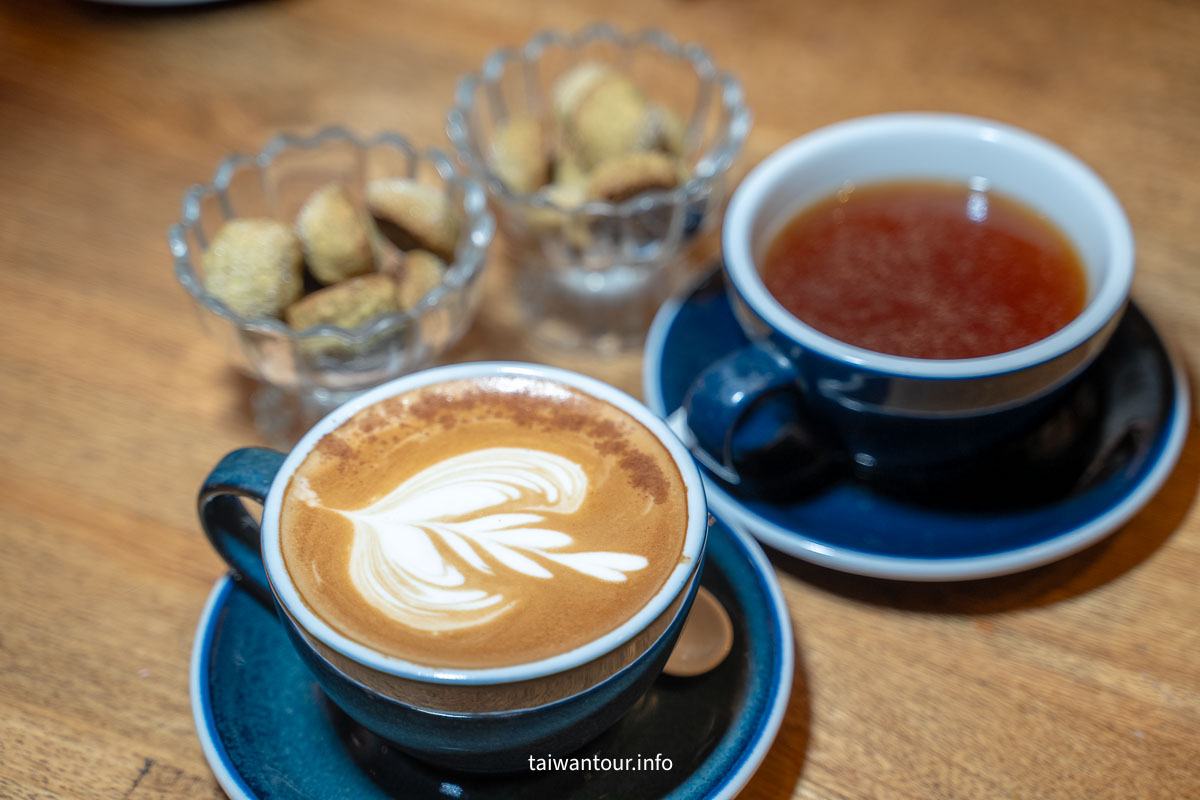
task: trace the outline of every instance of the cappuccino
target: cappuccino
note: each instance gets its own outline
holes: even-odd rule
[[[292,476],[282,502],[279,523],[284,564],[303,602],[340,634],[384,654],[432,667],[475,669],[523,664],[565,653],[610,632],[635,615],[659,591],[681,559],[688,519],[685,483],[671,455],[657,437],[626,412],[579,389],[545,378],[511,374],[429,384],[369,406],[320,439]]]

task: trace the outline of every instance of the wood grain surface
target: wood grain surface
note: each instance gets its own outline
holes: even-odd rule
[[[738,174],[786,141],[823,124],[871,112],[925,108],[978,114],[1021,125],[1076,152],[1108,181],[1129,212],[1139,245],[1134,297],[1193,366],[1200,342],[1200,5],[1185,0],[823,2],[679,0],[397,2],[266,0],[164,10],[45,0],[0,5],[0,798],[219,798],[191,722],[186,673],[195,625],[210,586],[225,569],[197,528],[193,495],[208,469],[229,449],[258,441],[249,417],[251,383],[232,372],[218,346],[204,338],[188,299],[173,278],[164,236],[186,185],[207,178],[221,155],[254,149],[280,129],[311,130],[334,121],[364,130],[393,127],[423,143],[444,145],[443,120],[456,78],[498,46],[521,42],[543,26],[573,30],[602,17],[629,29],[652,24],[709,47],[719,64],[740,76],[757,119]],[[1114,536],[1074,557],[1024,574],[975,582],[924,586],[843,575],[772,553],[795,621],[797,670],[786,722],[744,798],[1199,798],[1200,788],[1200,513],[1196,508],[1200,447],[1194,423],[1178,468],[1150,504]],[[498,289],[450,360],[517,357],[571,366],[639,393],[639,355],[607,361],[539,350],[524,339]],[[507,274],[498,262],[487,279],[498,288]]]

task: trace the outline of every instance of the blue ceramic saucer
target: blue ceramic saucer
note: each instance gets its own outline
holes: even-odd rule
[[[733,797],[747,782],[769,749],[784,715],[791,689],[794,653],[789,615],[773,570],[756,542],[716,521],[710,528],[702,584],[723,602],[735,626],[733,651],[716,670],[695,678],[660,677],[647,695],[614,727],[573,756],[582,759],[593,756],[599,770],[535,770],[503,776],[457,773],[410,759],[352,721],[327,700],[290,645],[276,615],[226,577],[216,583],[200,620],[192,652],[191,697],[194,719],[206,757],[222,789],[234,800],[372,800],[387,798],[589,798],[637,796],[695,800]],[[605,769],[603,758],[623,761],[643,769]]]
[[[796,501],[767,501],[741,496],[702,466],[710,508],[732,526],[749,532],[765,543],[806,561],[852,573],[896,579],[936,581],[971,579],[1016,572],[1059,559],[1098,541],[1119,527],[1151,499],[1175,465],[1186,437],[1189,410],[1187,384],[1181,370],[1145,316],[1132,302],[1108,346],[1089,370],[1109,390],[1100,412],[1102,427],[1122,434],[1097,452],[1094,473],[1101,477],[1042,504],[977,512],[943,509],[878,494],[851,480],[838,481]],[[643,385],[646,403],[664,417],[679,408],[695,377],[708,365],[748,343],[730,307],[719,269],[682,297],[664,304],[652,325],[645,348]]]

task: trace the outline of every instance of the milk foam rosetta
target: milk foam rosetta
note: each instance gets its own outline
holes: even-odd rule
[[[280,526],[284,561],[298,591],[311,610],[343,635],[386,653],[431,666],[473,668],[525,663],[570,650],[621,625],[651,599],[680,561],[687,522],[685,488],[670,453],[652,433],[626,413],[577,389],[541,378],[503,376],[452,381],[416,389],[363,410],[321,440],[295,472],[281,507]]]
[[[543,565],[547,562],[603,581],[624,582],[627,573],[647,567],[645,556],[605,551],[573,552],[574,538],[565,531],[533,526],[546,521],[542,511],[570,514],[580,509],[589,485],[581,466],[552,453],[526,448],[489,448],[446,459],[418,473],[366,508],[339,512],[353,522],[354,534],[350,562],[350,580],[366,601],[381,612],[409,626],[435,631],[481,624],[513,609],[516,598],[474,587],[470,576],[507,568],[534,578],[555,580],[555,572]],[[321,503],[306,482],[295,490],[306,503]],[[488,513],[505,504],[521,509],[515,512]],[[466,568],[466,576],[449,557],[457,554]]]

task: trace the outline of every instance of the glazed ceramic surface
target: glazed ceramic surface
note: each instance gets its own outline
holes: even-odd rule
[[[295,647],[332,700],[359,723],[428,760],[463,769],[502,771],[517,767],[531,751],[567,754],[600,733],[643,694],[664,665],[696,592],[695,576],[703,565],[708,523],[702,480],[689,455],[663,422],[629,395],[587,376],[541,365],[500,362],[476,362],[435,368],[394,380],[345,403],[314,426],[287,455],[257,447],[235,450],[216,466],[199,493],[199,515],[212,544],[259,599],[275,605]],[[619,409],[648,429],[664,445],[678,469],[685,495],[686,523],[681,556],[661,587],[628,621],[574,649],[529,663],[481,669],[457,669],[409,662],[374,650],[341,634],[314,613],[300,596],[283,561],[279,521],[283,495],[293,473],[322,438],[362,410],[392,396],[443,381],[501,376],[539,377],[575,387]],[[241,505],[242,496],[263,503],[261,530]]]
[[[768,449],[752,419],[764,397],[787,395],[794,412],[791,424],[810,438],[827,439],[866,469],[896,475],[934,465],[952,468],[1013,437],[1026,435],[1063,397],[1070,384],[1102,350],[1120,320],[1134,272],[1134,248],[1131,227],[1116,197],[1093,171],[1064,149],[1022,130],[990,120],[950,114],[906,113],[874,115],[827,126],[788,143],[758,164],[734,192],[723,223],[722,248],[735,316],[749,341],[730,351],[718,365],[719,375],[702,374],[703,390],[685,402],[690,426],[700,444],[733,475],[744,471],[739,462],[763,461],[756,451]],[[993,191],[1019,201],[1053,223],[1075,246],[1087,275],[1088,299],[1082,312],[1062,329],[1031,345],[995,355],[962,359],[921,359],[882,354],[840,342],[789,314],[766,288],[758,269],[777,232],[806,207],[847,188],[897,180],[948,181],[972,188],[981,198]],[[800,448],[791,462],[807,460],[811,451]]]
[[[194,718],[206,756],[222,788],[235,800],[326,800],[342,798],[517,798],[521,797],[590,798],[627,796],[633,786],[640,797],[667,797],[690,800],[731,798],[747,782],[769,749],[788,705],[794,659],[791,621],[772,568],[754,541],[718,522],[711,527],[703,583],[729,611],[736,632],[732,652],[719,667],[705,675],[687,679],[662,676],[620,722],[574,756],[672,760],[671,769],[630,771],[602,770],[528,771],[503,777],[467,774],[431,766],[407,756],[355,723],[326,698],[290,644],[274,613],[228,577],[218,581],[198,626],[192,657],[191,693]]]
[[[1064,557],[1110,534],[1150,500],[1177,462],[1190,419],[1187,383],[1178,365],[1137,305],[1131,305],[1104,351],[1084,377],[1099,405],[1093,436],[1080,440],[1080,471],[1075,485],[1044,501],[1004,504],[1005,486],[994,487],[992,506],[977,510],[914,502],[901,495],[879,493],[858,481],[843,478],[789,499],[763,500],[720,481],[710,470],[704,470],[710,506],[724,518],[784,552],[828,567],[861,574],[913,580],[959,580],[1015,572]],[[733,314],[721,273],[715,273],[684,297],[663,307],[651,331],[645,355],[644,396],[652,409],[666,415],[678,408],[697,374],[748,342]]]

